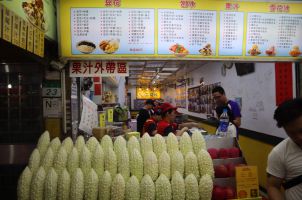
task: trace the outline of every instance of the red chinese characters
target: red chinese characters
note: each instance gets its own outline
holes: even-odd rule
[[[290,6],[286,4],[271,4],[269,7],[269,11],[271,12],[284,13],[288,13],[290,10]]]
[[[195,8],[196,4],[195,0],[181,0],[180,3],[180,7],[183,8]]]
[[[240,7],[238,3],[226,3],[225,8],[227,10],[229,10],[238,11],[239,7]]]
[[[118,71],[117,69],[118,73],[127,73],[127,68],[126,63],[122,62],[119,62],[117,63],[118,67],[117,65],[118,69]]]
[[[81,68],[81,64],[83,63],[79,62],[74,62],[72,65],[72,71],[71,69],[72,72],[70,73],[75,74],[81,74],[82,73]]]
[[[115,63],[113,62],[107,62],[106,65],[106,69],[107,73],[114,73],[116,68],[115,65]]]
[[[120,7],[121,5],[121,0],[105,0],[105,6],[108,7],[113,7],[111,6],[116,7]]]

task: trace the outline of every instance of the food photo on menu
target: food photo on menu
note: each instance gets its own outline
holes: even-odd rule
[[[118,39],[111,39],[107,40],[102,40],[99,45],[100,49],[105,53],[108,54],[112,54],[116,52],[119,48],[119,46],[120,40]]]
[[[175,44],[173,45],[168,49],[176,56],[181,57],[188,55],[186,54],[189,54],[189,52],[183,45],[179,44]]]
[[[93,42],[84,40],[81,40],[83,41],[78,42],[76,46],[77,50],[79,50],[81,53],[85,54],[89,54],[93,52],[96,48],[96,46]]]
[[[248,54],[250,54],[252,56],[257,56],[261,54],[261,52],[258,46],[259,45],[253,44],[251,48],[248,52]]]
[[[289,53],[289,55],[293,57],[297,57],[301,55],[302,53],[299,48],[299,46],[293,46]]]

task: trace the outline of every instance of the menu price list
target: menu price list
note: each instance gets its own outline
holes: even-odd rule
[[[72,46],[72,53],[75,54],[149,54],[154,54],[154,9],[120,9],[98,8],[75,8],[71,10],[71,24]]]
[[[204,55],[208,56],[215,55],[216,37],[216,11],[190,10],[180,10],[162,9],[158,9],[158,54],[166,54],[177,53],[170,48],[177,44],[180,45],[187,49],[189,54],[200,54]],[[203,54],[202,53],[203,48],[209,49]]]
[[[224,56],[241,56],[243,52],[243,31],[244,17],[244,13],[242,12],[220,12],[220,32],[219,55]]]
[[[248,13],[247,29],[246,50],[246,56],[273,56],[294,57],[301,56],[302,40],[301,36],[302,32],[302,15],[282,14],[276,14],[254,13]]]

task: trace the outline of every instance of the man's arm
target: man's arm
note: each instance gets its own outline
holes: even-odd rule
[[[267,189],[268,195],[270,200],[285,200],[284,194],[281,187],[283,180],[284,179],[279,178],[268,173],[267,174]]]
[[[236,127],[240,127],[241,123],[241,117],[236,117],[233,121],[233,122]]]

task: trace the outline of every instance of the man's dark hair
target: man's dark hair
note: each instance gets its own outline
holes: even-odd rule
[[[302,116],[302,98],[295,98],[295,99],[284,101],[286,102],[281,103],[275,111],[274,114],[274,118],[277,122],[277,125],[279,128],[284,126]]]
[[[216,86],[214,89],[213,87],[212,94],[216,92],[218,92],[223,95],[225,95],[225,93],[224,89],[220,86]]]

